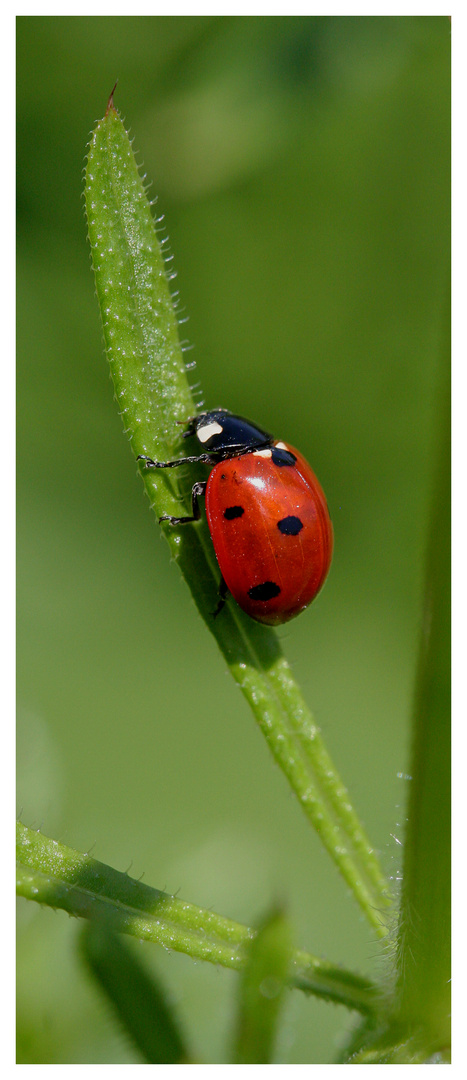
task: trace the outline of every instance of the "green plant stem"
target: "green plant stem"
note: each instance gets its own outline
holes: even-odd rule
[[[390,902],[389,892],[375,853],[350,802],[349,795],[326,750],[320,733],[283,656],[278,647],[276,656],[263,667],[251,646],[255,633],[249,632],[241,658],[234,664],[231,659],[229,629],[226,625],[215,635],[236,679],[255,713],[257,721],[277,762],[286,776],[304,811],[378,935],[385,936],[387,929],[385,913]],[[238,616],[239,637],[243,629],[243,618]]]
[[[90,145],[86,173],[86,208],[96,287],[102,317],[105,345],[118,402],[134,454],[165,461],[174,456],[178,438],[177,422],[184,422],[196,411],[187,378],[169,279],[146,196],[127,135],[111,99],[104,119],[96,127]],[[233,676],[248,701],[271,750],[305,812],[379,937],[386,933],[385,911],[390,903],[390,893],[373,848],[350,803],[349,796],[326,751],[319,732],[287,665],[274,631],[251,621],[232,601],[227,604],[220,618],[214,621],[219,573],[206,522],[163,529],[172,553],[188,583],[200,612],[218,643]],[[155,515],[180,513],[180,501],[187,503],[190,484],[185,470],[164,470],[156,474],[141,465],[141,474]]]
[[[112,930],[129,934],[206,961],[239,971],[246,963],[246,947],[256,934],[250,928],[152,888],[84,854],[79,853],[17,822],[17,895],[83,918],[101,920]],[[348,1008],[370,1015],[378,1008],[379,998],[378,990],[371,981],[302,951],[295,951],[292,957],[290,984],[308,993],[343,1004]]]

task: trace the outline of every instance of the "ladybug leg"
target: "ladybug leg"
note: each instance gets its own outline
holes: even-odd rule
[[[200,520],[201,513],[198,501],[198,498],[204,495],[206,490],[207,482],[196,482],[192,488],[192,516],[175,517],[168,515],[164,515],[159,518],[159,523],[163,521],[167,521],[172,525],[178,525]]]
[[[213,618],[217,618],[217,617],[222,609],[224,607],[229,590],[223,577],[221,577],[218,590],[219,598],[218,604],[215,611],[213,613]]]
[[[136,460],[142,460],[147,468],[155,469],[170,468],[177,467],[181,465],[202,462],[215,463],[218,459],[210,454],[206,453],[196,456],[184,457],[173,461],[163,462],[155,461],[144,455],[138,455]]]

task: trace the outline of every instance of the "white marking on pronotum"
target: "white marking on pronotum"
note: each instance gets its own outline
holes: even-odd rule
[[[222,426],[215,422],[213,422],[202,427],[197,430],[197,437],[201,443],[205,443],[212,437],[217,434],[221,434],[223,430]]]
[[[260,450],[254,451],[253,457],[254,456],[258,456],[267,458],[271,458],[272,454],[272,453],[271,449],[262,449],[264,450]]]
[[[283,442],[276,442],[275,444],[276,448],[284,450],[288,450],[289,449],[287,445]]]

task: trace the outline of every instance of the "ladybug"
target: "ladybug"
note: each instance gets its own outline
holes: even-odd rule
[[[229,591],[244,611],[255,620],[270,625],[282,624],[301,613],[314,598],[324,583],[332,559],[333,531],[324,494],[308,462],[291,446],[274,440],[272,436],[247,420],[224,409],[203,412],[190,420],[182,437],[196,437],[204,452],[163,463],[140,455],[147,468],[173,468],[189,463],[210,463],[213,467],[206,482],[196,482],[192,489],[192,515],[183,517],[164,515],[158,520],[177,525],[200,520],[199,497],[204,495],[207,520],[222,577],[219,589],[219,604],[213,616],[219,615]]]

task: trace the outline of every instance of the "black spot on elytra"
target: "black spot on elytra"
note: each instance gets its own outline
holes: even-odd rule
[[[251,587],[248,591],[248,595],[252,600],[261,601],[267,601],[272,599],[279,595],[281,591],[280,587],[275,583],[270,581],[266,581],[258,585]]]
[[[290,451],[275,447],[271,447],[271,456],[273,464],[279,467],[288,466],[293,466],[296,462],[296,456]]]
[[[280,520],[277,524],[279,531],[284,535],[291,536],[295,536],[300,532],[303,527],[303,523],[298,517],[291,515]]]
[[[232,520],[241,517],[244,513],[244,508],[238,505],[234,505],[236,506],[227,507],[224,512],[224,518],[228,520]]]

